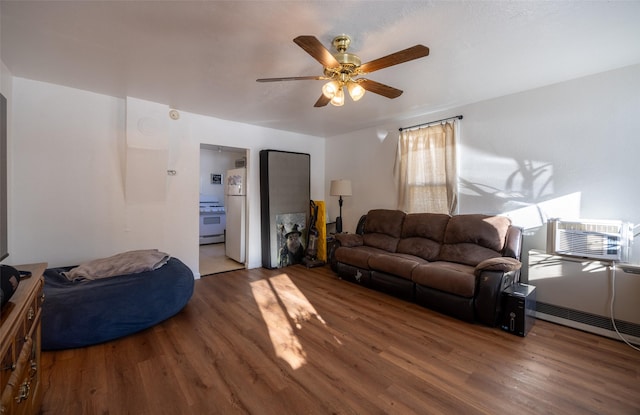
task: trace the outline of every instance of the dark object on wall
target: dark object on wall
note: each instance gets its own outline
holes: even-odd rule
[[[291,244],[297,241],[288,241],[287,235],[296,236],[295,228],[300,231],[298,243],[303,247],[306,245],[304,241],[307,231],[307,214],[310,197],[310,155],[303,153],[286,152],[274,150],[261,150],[260,155],[260,180],[262,263],[264,267],[270,269],[288,265],[301,261],[303,256],[282,255],[294,248]],[[288,259],[293,258],[293,263]]]
[[[501,326],[502,329],[511,333],[524,337],[529,332],[535,321],[536,297],[535,286],[516,283],[504,290],[502,294],[503,306],[503,312]]]
[[[0,307],[5,305],[16,291],[18,287],[20,279],[20,272],[16,269],[10,266],[6,265],[0,265]]]
[[[54,350],[81,347],[104,342],[135,333],[168,319],[179,312],[187,303],[193,294],[194,286],[193,272],[177,258],[171,258],[166,264],[155,270],[100,279],[71,281],[62,274],[74,267],[47,269],[44,274],[45,283],[44,288],[45,300],[42,307],[42,350]]]

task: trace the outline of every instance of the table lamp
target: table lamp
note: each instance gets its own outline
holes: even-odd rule
[[[336,233],[342,233],[342,214],[343,196],[352,196],[352,189],[350,180],[338,179],[340,180],[332,180],[330,187],[330,196],[339,196],[339,215],[336,219]]]

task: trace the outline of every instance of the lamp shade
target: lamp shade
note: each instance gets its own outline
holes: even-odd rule
[[[361,99],[364,95],[366,91],[360,84],[352,81],[347,84],[347,88],[350,95],[353,101],[357,101]]]
[[[332,180],[330,186],[330,196],[352,196],[352,189],[350,180],[338,179],[340,180]]]
[[[340,85],[335,81],[330,81],[325,84],[322,88],[322,93],[329,99],[333,99],[336,94],[336,92],[340,89]]]
[[[341,86],[335,91],[335,95],[331,98],[330,103],[335,106],[343,106],[344,104],[344,91],[342,86]]]

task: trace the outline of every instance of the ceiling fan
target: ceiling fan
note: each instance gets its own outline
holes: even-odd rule
[[[323,66],[324,76],[306,76],[257,79],[257,82],[270,82],[304,80],[329,80],[322,88],[322,94],[313,107],[324,107],[330,102],[336,106],[342,106],[344,102],[344,90],[346,89],[353,100],[358,101],[364,94],[366,90],[391,99],[396,98],[401,95],[403,91],[381,83],[360,77],[369,73],[395,65],[428,56],[430,50],[425,46],[419,44],[414,46],[362,64],[360,59],[357,55],[346,52],[352,40],[346,35],[335,36],[332,43],[337,52],[333,54],[314,36],[305,35],[296,37],[293,41],[315,59]]]

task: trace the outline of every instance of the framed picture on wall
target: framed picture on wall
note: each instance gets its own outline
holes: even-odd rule
[[[211,184],[222,184],[223,180],[223,175],[221,174],[216,174],[212,173],[211,176]]]

